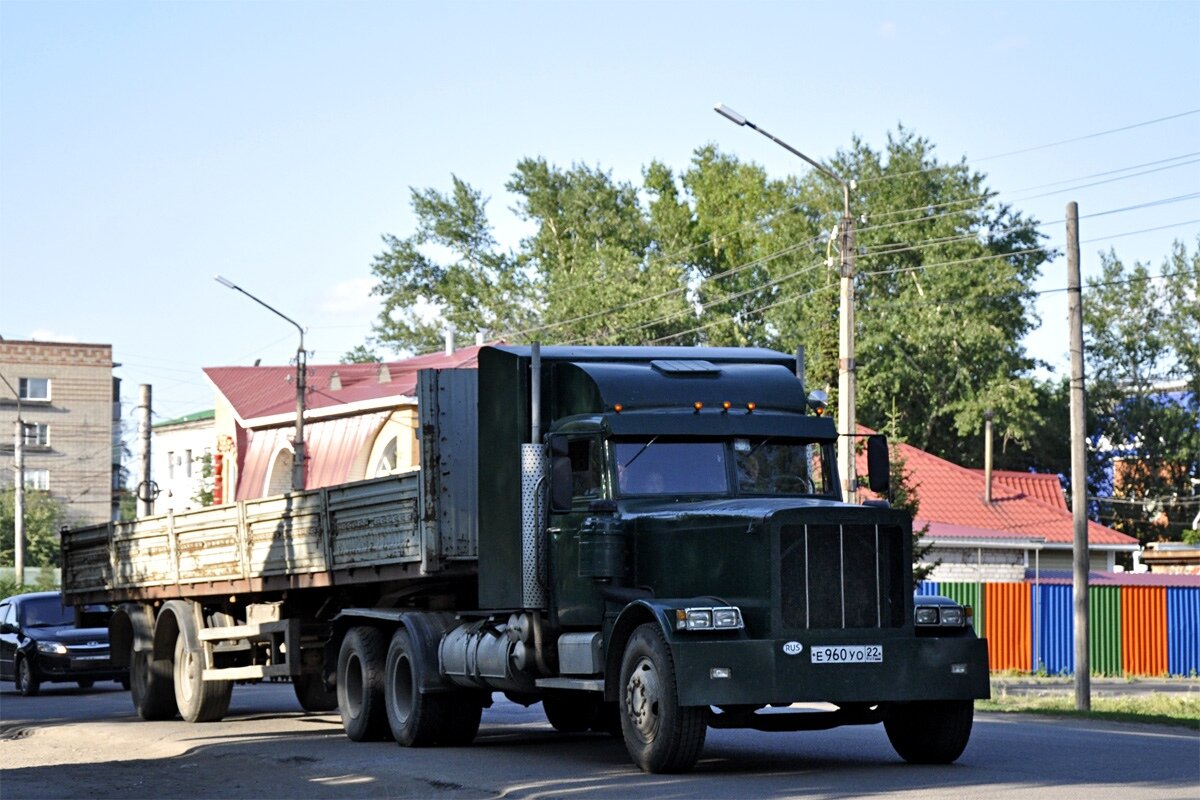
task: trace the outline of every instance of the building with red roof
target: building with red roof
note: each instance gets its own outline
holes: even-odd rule
[[[925,541],[933,545],[926,559],[941,562],[929,578],[936,581],[1022,581],[1028,570],[1071,570],[1073,555],[1073,521],[1057,476],[994,471],[990,502],[985,502],[985,471],[962,467],[906,444],[898,444],[920,505],[913,525],[918,528],[928,525]],[[1119,554],[1138,552],[1138,540],[1092,521],[1088,522],[1089,556],[1093,569],[1113,571]],[[866,473],[866,457],[861,454],[857,468],[862,475]],[[860,425],[860,435],[873,433]]]
[[[480,345],[398,361],[361,364],[308,365],[306,377],[305,424],[306,464],[305,488],[313,489],[417,468],[418,462],[417,372],[423,369],[476,368]],[[256,366],[248,367],[212,367],[202,370],[216,392],[215,427],[216,440],[214,502],[232,502],[290,491],[296,409],[295,368],[291,366]]]

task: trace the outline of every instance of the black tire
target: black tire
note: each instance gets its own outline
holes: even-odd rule
[[[18,692],[24,696],[36,696],[40,689],[40,683],[28,658],[20,657],[16,660],[14,682]]]
[[[297,700],[304,711],[310,713],[325,713],[337,710],[338,704],[336,688],[331,689],[326,686],[322,676],[314,674],[302,674],[293,677],[292,681]]]
[[[703,748],[707,729],[707,707],[685,707],[679,705],[673,660],[665,638],[656,624],[646,623],[637,628],[627,644],[622,660],[619,689],[620,712],[623,738],[632,760],[643,770],[650,773],[672,773],[688,771],[693,767]]]
[[[123,690],[129,691],[131,686],[130,678],[128,674],[127,674],[118,679],[118,683],[122,686]]]
[[[193,723],[220,721],[228,711],[233,687],[233,681],[202,681],[204,658],[202,650],[189,648],[182,629],[176,639],[173,664],[174,694],[179,713],[185,721]]]
[[[347,631],[339,652],[337,672],[337,704],[346,734],[352,741],[372,741],[386,738],[388,731],[388,719],[384,698],[384,677],[386,650],[386,639],[382,632],[370,626],[357,626]]]
[[[558,731],[566,733],[578,733],[590,730],[595,723],[599,712],[600,698],[598,694],[590,692],[547,690],[542,699],[543,709],[548,721]]]
[[[78,680],[77,683],[80,689],[91,689],[94,685],[94,680],[85,679],[83,680]]]
[[[386,656],[385,683],[385,698],[387,721],[395,741],[404,747],[426,747],[439,743],[447,729],[451,710],[451,693],[420,693],[419,688],[422,681],[422,661],[414,651],[409,632],[401,626],[394,632]]]
[[[948,764],[954,762],[963,752],[969,740],[972,727],[974,705],[972,700],[953,700],[949,701],[930,701],[892,704],[886,711],[884,719],[885,731],[895,751],[908,762],[920,764]]]
[[[449,701],[447,714],[444,719],[443,729],[437,744],[454,747],[470,745],[476,737],[479,729],[484,702],[484,697],[479,693],[468,690],[453,691],[446,696]]]
[[[173,719],[178,712],[173,685],[172,670],[172,661],[164,659],[154,659],[151,651],[131,651],[129,679],[131,690],[131,696],[135,709],[141,718],[148,721]]]
[[[591,730],[602,733],[606,733],[617,738],[622,737],[622,732],[620,707],[618,702],[601,702],[598,707],[596,716],[591,726]]]

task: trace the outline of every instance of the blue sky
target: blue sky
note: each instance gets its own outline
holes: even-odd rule
[[[161,419],[212,406],[203,366],[287,362],[297,346],[295,329],[211,279],[220,272],[306,326],[314,362],[331,362],[367,336],[378,305],[369,297],[370,265],[384,234],[410,235],[409,186],[447,188],[453,172],[484,192],[500,241],[514,246],[523,232],[503,187],[519,158],[540,155],[561,166],[584,161],[633,182],[653,158],[680,169],[696,147],[711,142],[780,176],[801,171],[802,163],[768,141],[712,113],[722,101],[818,160],[827,158],[858,134],[878,149],[899,123],[932,140],[945,161],[965,157],[1007,201],[1045,223],[1052,245],[1063,242],[1063,212],[1069,199],[1080,203],[1084,274],[1098,270],[1098,251],[1113,247],[1124,260],[1160,263],[1177,237],[1194,247],[1200,227],[1200,198],[1092,217],[1088,215],[1200,192],[1200,112],[1200,65],[1200,2],[879,3],[687,2],[332,3],[235,2],[69,3],[0,1],[0,336],[112,343],[128,399],[150,382]],[[1066,371],[1066,294],[1041,296],[1042,327],[1025,342],[1033,355]],[[1039,289],[1065,287],[1065,258],[1046,265]]]

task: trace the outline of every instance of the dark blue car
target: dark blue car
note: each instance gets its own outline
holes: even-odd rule
[[[86,606],[77,613],[72,606],[64,606],[61,595],[57,591],[16,595],[0,601],[0,680],[13,680],[19,693],[28,696],[36,695],[43,682],[75,682],[82,688],[89,688],[97,681],[116,680],[128,689],[128,670],[111,664],[107,622],[110,611],[106,606]]]

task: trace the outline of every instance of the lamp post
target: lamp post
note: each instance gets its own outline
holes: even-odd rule
[[[306,461],[304,437],[304,422],[306,379],[306,352],[304,346],[304,329],[296,322],[262,300],[238,286],[231,281],[218,274],[213,277],[217,282],[226,287],[240,292],[296,327],[300,335],[300,340],[296,358],[296,420],[293,447],[294,453],[292,476],[292,490],[301,492],[305,487],[305,473]]]
[[[14,444],[14,575],[18,587],[24,584],[25,526],[25,503],[24,450],[25,427],[21,411],[21,393],[1,374],[0,379],[13,393],[16,399],[16,422]]]
[[[735,111],[718,103],[714,110],[737,125],[751,128],[803,160],[823,175],[839,184],[843,191],[843,215],[839,229],[841,238],[840,259],[839,366],[838,426],[841,434],[839,438],[838,461],[843,498],[848,502],[857,503],[857,488],[855,479],[856,389],[856,365],[854,355],[854,306],[853,283],[855,264],[855,248],[854,225],[849,206],[849,195],[852,185],[790,145],[759,127]]]

